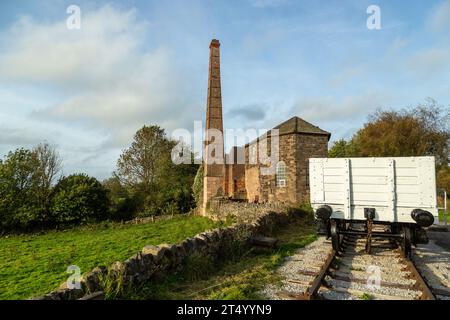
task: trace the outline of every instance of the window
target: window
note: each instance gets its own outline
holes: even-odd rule
[[[277,163],[276,170],[276,183],[277,187],[286,187],[286,166],[284,162],[282,161],[281,161]]]

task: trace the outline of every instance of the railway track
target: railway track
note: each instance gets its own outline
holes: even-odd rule
[[[410,260],[403,258],[402,253],[397,244],[387,239],[372,239],[371,255],[365,252],[365,239],[348,236],[342,240],[338,253],[332,249],[330,241],[322,238],[303,250],[292,256],[282,268],[286,277],[284,281],[282,290],[276,291],[272,298],[279,299],[298,299],[302,300],[317,299],[336,299],[340,300],[359,299],[406,300],[423,300],[450,299],[450,289],[437,281],[431,283],[423,276],[423,272],[416,266],[415,259]]]

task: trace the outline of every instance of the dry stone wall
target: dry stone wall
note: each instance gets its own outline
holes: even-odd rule
[[[280,202],[267,203],[251,203],[243,201],[231,201],[218,197],[210,200],[208,209],[206,214],[210,219],[223,221],[230,217],[235,218],[238,223],[245,223],[255,221],[261,216],[265,215],[269,212],[286,212],[288,206]]]
[[[81,289],[69,289],[65,283],[57,290],[43,296],[33,299],[38,300],[68,300],[79,299],[86,295],[100,291],[114,292],[114,290],[144,283],[150,280],[161,280],[167,275],[182,271],[189,257],[196,255],[203,255],[217,259],[221,259],[233,242],[248,246],[251,237],[255,235],[270,235],[273,228],[287,223],[295,213],[291,212],[280,206],[261,205],[244,203],[221,202],[219,218],[225,218],[230,215],[241,215],[241,220],[228,227],[218,228],[200,233],[177,244],[161,244],[157,246],[150,245],[146,246],[139,252],[125,261],[117,261],[108,267],[102,266],[96,267],[90,272],[82,276],[81,283]]]

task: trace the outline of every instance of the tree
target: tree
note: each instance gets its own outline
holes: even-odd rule
[[[34,153],[37,161],[37,165],[35,169],[36,185],[36,195],[38,203],[37,205],[41,208],[43,214],[47,214],[49,211],[51,192],[55,181],[59,177],[62,162],[60,157],[55,148],[46,143],[41,143],[34,148],[32,152]],[[42,217],[43,221],[48,217]]]
[[[434,100],[429,99],[425,105],[421,105],[412,109],[406,109],[399,111],[378,111],[371,115],[368,122],[360,129],[351,140],[357,146],[359,155],[371,157],[390,156],[436,156],[437,167],[449,165],[450,114],[449,110],[439,106]]]
[[[52,199],[52,204],[51,208],[53,218],[55,222],[62,225],[71,224],[77,224],[92,221],[98,221],[107,219],[108,215],[109,201],[107,195],[107,191],[97,179],[88,176],[84,174],[74,174],[60,179],[54,189],[54,195]]]
[[[440,168],[438,168],[437,175],[437,187],[440,189],[444,189],[446,190],[448,195],[450,196],[450,170],[449,166],[444,166]]]
[[[166,138],[164,130],[157,126],[143,126],[135,135],[131,147],[125,150],[120,157],[117,164],[117,170],[116,175],[125,185],[133,187],[140,184],[144,190],[150,190],[152,184],[162,177],[162,173],[170,160],[170,151],[174,144]]]
[[[33,228],[51,223],[49,215],[49,209],[53,183],[61,168],[61,161],[55,149],[50,146],[46,143],[43,143],[30,150],[22,148],[9,152],[3,161],[0,159],[0,215],[1,219],[0,226],[1,229],[28,229]]]
[[[171,162],[168,168],[165,178],[158,184],[159,192],[163,197],[158,205],[159,208],[162,208],[161,213],[168,214],[172,214],[176,212],[181,213],[186,212],[195,207],[195,201],[192,192],[191,187],[194,181],[195,176],[199,166],[195,164],[180,164],[176,165]]]
[[[332,158],[347,157],[351,157],[358,156],[358,152],[357,147],[353,141],[354,140],[346,141],[345,139],[341,139],[339,140],[334,142],[333,146],[331,148],[328,153],[328,156]]]
[[[36,204],[37,175],[36,168],[38,165],[38,160],[35,153],[22,148],[8,153],[4,161],[0,160],[0,225],[2,230],[7,230],[19,228],[24,228],[38,221],[40,215],[38,206]]]
[[[124,150],[117,163],[117,170],[113,174],[128,191],[135,201],[139,204],[137,208],[141,215],[149,215],[179,212],[184,212],[190,209],[194,204],[190,187],[191,187],[198,166],[193,164],[174,164],[171,157],[173,148],[178,144],[174,141],[169,139],[165,136],[165,131],[158,126],[145,126],[138,130],[131,145],[128,149]]]
[[[436,162],[437,184],[438,188],[445,188],[449,191],[450,172],[449,165],[450,123],[450,109],[438,105],[434,99],[427,99],[425,103],[413,108],[396,111],[392,110],[384,111],[379,110],[369,116],[368,122],[348,141],[341,139],[334,144],[329,153],[330,157],[348,157],[352,156],[369,157],[419,156],[435,156]]]
[[[203,187],[204,169],[203,165],[200,165],[196,174],[192,188],[194,199],[198,207],[199,206],[200,206],[202,201],[203,195]]]

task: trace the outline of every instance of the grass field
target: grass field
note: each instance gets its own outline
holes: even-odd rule
[[[70,275],[66,273],[68,265],[78,265],[81,269],[81,273],[88,272],[98,265],[107,265],[115,261],[127,259],[148,244],[175,243],[205,230],[217,227],[220,224],[203,217],[195,216],[179,216],[169,220],[164,220],[153,223],[130,225],[114,224],[110,223],[78,228],[66,231],[55,231],[40,235],[25,235],[0,238],[0,299],[24,299],[46,293],[56,288]]]
[[[224,300],[237,299],[242,300],[263,298],[257,293],[268,283],[276,283],[280,281],[277,275],[273,272],[287,256],[292,255],[295,251],[316,239],[316,227],[312,224],[311,217],[305,217],[279,230],[274,236],[279,239],[279,244],[277,249],[270,251],[265,251],[250,249],[220,263],[216,263],[204,259],[191,261],[188,265],[186,272],[182,274],[169,277],[162,283],[149,283],[126,294],[119,298],[132,299],[216,299]]]
[[[440,222],[444,222],[444,210],[440,209],[439,212],[439,220]],[[450,223],[450,213],[448,210],[447,213],[447,222]]]

